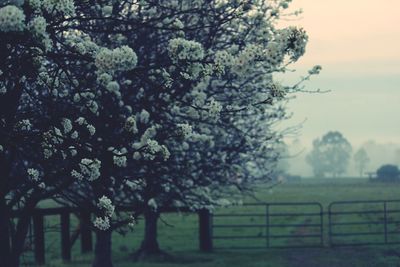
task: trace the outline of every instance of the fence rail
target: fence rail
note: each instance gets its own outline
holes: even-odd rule
[[[317,202],[271,203],[248,203],[238,206],[228,208],[223,212],[212,213],[207,210],[198,210],[199,250],[204,251],[211,251],[215,249],[245,249],[268,248],[296,248],[329,246],[333,247],[346,246],[400,244],[400,200],[381,200],[377,201],[342,201],[330,203],[327,207],[327,212],[324,212],[323,206]],[[45,216],[59,216],[60,224],[61,259],[67,262],[71,260],[71,250],[76,241],[80,239],[82,253],[91,252],[93,247],[92,232],[91,211],[74,208],[64,207],[60,208],[35,209],[32,214],[31,232],[35,263],[40,264],[45,264]],[[159,212],[194,212],[188,209],[164,209]],[[76,228],[71,230],[71,216],[76,216],[79,223]],[[118,210],[127,212],[132,211],[130,207],[119,207]],[[13,216],[18,217],[18,211]]]
[[[400,200],[377,200],[375,201],[342,201],[330,203],[328,207],[329,233],[329,241],[331,246],[348,246],[371,245],[400,244]]]
[[[226,242],[214,247],[220,249],[269,248],[319,247],[323,245],[323,209],[321,204],[317,202],[297,202],[295,203],[248,203],[243,205],[244,208],[259,208],[260,213],[233,213],[213,214],[213,222],[212,228],[213,232],[212,238],[215,240],[246,240],[258,239],[266,241],[264,243],[258,242],[256,246],[243,246],[243,242],[234,242],[237,244],[229,246]],[[251,234],[232,234],[237,228],[254,229],[258,229],[259,233],[251,232]],[[225,221],[229,219],[233,220],[239,217],[245,220],[240,220],[234,223],[213,223],[221,218]],[[220,229],[228,229],[232,230],[223,234],[215,234]],[[256,220],[258,223],[248,223]],[[300,211],[303,209],[307,211]]]

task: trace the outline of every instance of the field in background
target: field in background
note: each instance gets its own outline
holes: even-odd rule
[[[198,237],[197,214],[163,214],[159,226],[159,238],[160,246],[165,250],[175,256],[175,262],[167,263],[132,263],[128,258],[129,254],[137,249],[142,238],[143,224],[140,219],[136,230],[123,236],[116,233],[113,240],[115,267],[141,266],[146,267],[165,266],[169,267],[184,266],[203,267],[232,266],[295,267],[299,266],[312,267],[322,266],[327,267],[367,266],[382,267],[400,266],[400,247],[392,246],[345,248],[335,249],[328,248],[308,249],[276,249],[228,251],[219,251],[209,254],[198,253]],[[272,188],[260,187],[255,196],[260,200],[271,203],[278,202],[320,202],[327,212],[327,205],[333,201],[354,200],[381,200],[400,199],[399,190],[399,184],[392,184],[372,183],[365,179],[348,178],[324,179],[310,179],[294,183],[284,183]],[[56,217],[46,221],[47,226],[53,226],[54,231],[46,234],[46,259],[49,266],[90,266],[90,256],[82,256],[79,252],[79,241],[74,245],[73,256],[73,264],[63,265],[60,261],[59,234],[55,232],[59,223]],[[31,256],[27,255],[25,259],[27,263],[31,261]],[[233,209],[240,210],[245,209],[245,207],[237,207]],[[256,202],[252,198],[245,202]]]

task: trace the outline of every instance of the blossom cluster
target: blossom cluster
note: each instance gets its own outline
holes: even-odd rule
[[[121,46],[123,47],[116,48],[112,50],[105,48],[100,49],[100,50],[95,57],[95,63],[98,70],[105,72],[112,73],[116,71],[125,71],[133,69],[137,63],[137,56],[131,48],[127,46]]]
[[[101,175],[100,171],[101,165],[101,161],[97,159],[93,159],[83,158],[79,164],[80,171],[74,170],[71,171],[71,176],[72,176],[80,180],[85,178],[89,181],[93,181],[98,179]]]
[[[8,5],[1,8],[0,9],[0,31],[5,32],[16,32],[23,31],[25,28],[25,15],[21,9],[13,5]]]
[[[204,50],[201,44],[197,42],[180,38],[176,38],[169,41],[168,50],[169,54],[171,58],[174,62],[183,61],[198,61],[203,59],[204,57]]]

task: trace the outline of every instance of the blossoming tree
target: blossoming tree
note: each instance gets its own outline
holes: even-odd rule
[[[155,211],[155,206],[180,201],[195,208],[218,204],[221,200],[221,186],[250,185],[251,177],[244,175],[261,167],[268,170],[273,144],[278,137],[271,127],[274,122],[284,117],[284,111],[274,104],[285,97],[286,93],[298,90],[299,86],[285,87],[274,81],[272,73],[284,71],[287,65],[303,55],[307,38],[303,30],[295,28],[276,29],[275,23],[290,0],[277,1],[251,0],[246,1],[202,0],[191,1],[179,0],[160,1],[156,0],[101,1],[91,0],[10,0],[0,2],[0,110],[0,166],[3,177],[0,183],[0,231],[6,237],[0,241],[1,260],[8,266],[18,266],[32,209],[43,199],[53,197],[91,209],[95,212],[94,225],[98,230],[94,266],[111,266],[111,231],[115,205],[121,203],[137,204],[138,212]],[[17,208],[22,214],[15,229],[9,232],[11,214]],[[315,74],[320,70],[317,66],[309,74]]]

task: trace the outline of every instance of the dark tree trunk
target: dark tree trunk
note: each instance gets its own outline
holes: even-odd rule
[[[102,231],[98,230],[96,233],[96,237],[95,252],[94,250],[95,256],[93,262],[92,267],[113,267],[112,258],[112,231],[110,230]]]
[[[11,251],[10,255],[7,257],[9,257],[10,267],[18,267],[20,264],[20,257],[24,250],[25,242],[26,237],[28,232],[30,220],[31,220],[31,211],[29,208],[25,208],[22,213],[20,217],[18,218],[18,222],[16,228],[16,229],[12,236]]]
[[[157,237],[157,222],[159,217],[159,213],[151,209],[146,209],[145,213],[144,211],[145,227],[144,238],[141,244],[141,246],[139,250],[140,253],[149,255],[156,254],[160,254],[161,251],[158,244]]]
[[[9,225],[10,227],[10,221],[9,212],[6,206],[4,198],[3,198],[1,199],[0,200],[0,237],[1,235],[0,242],[0,262],[4,264],[5,266],[6,267],[12,267],[10,254],[11,254],[10,230]]]
[[[141,246],[137,252],[133,256],[133,260],[138,261],[154,260],[155,259],[162,262],[172,262],[176,259],[171,255],[161,250],[158,243],[157,238],[157,224],[160,214],[149,208],[144,211],[145,226],[144,233],[144,237]]]

